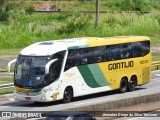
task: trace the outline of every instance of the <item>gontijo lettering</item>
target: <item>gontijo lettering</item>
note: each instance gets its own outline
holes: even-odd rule
[[[129,68],[134,66],[134,62],[132,61],[127,61],[129,62],[125,62],[113,63],[108,65],[108,70],[112,70],[124,68]]]

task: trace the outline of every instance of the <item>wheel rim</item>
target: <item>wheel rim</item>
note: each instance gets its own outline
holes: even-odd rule
[[[126,91],[127,87],[127,85],[125,81],[123,81],[121,85],[121,87],[122,91]]]
[[[66,90],[64,93],[64,100],[66,101],[70,101],[71,97],[71,91],[70,90]]]
[[[130,83],[130,87],[134,89],[136,85],[135,79],[134,81],[133,79]]]

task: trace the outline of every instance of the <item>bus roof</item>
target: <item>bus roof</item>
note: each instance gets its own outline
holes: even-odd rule
[[[92,37],[76,38],[65,39],[59,40],[55,40],[39,42],[33,44],[23,49],[20,53],[22,55],[40,56],[44,56],[51,55],[57,52],[69,49],[80,48],[90,47],[95,46],[107,45],[114,44],[124,43],[133,42],[139,41],[150,40],[149,37],[143,36],[116,36],[114,37],[100,38],[96,37]]]
[[[103,45],[118,44],[123,43],[134,42],[139,41],[150,40],[150,38],[145,36],[114,36],[116,37],[112,37],[100,38],[93,38],[89,37],[86,39],[88,39],[86,43],[87,44],[90,46],[98,46]]]

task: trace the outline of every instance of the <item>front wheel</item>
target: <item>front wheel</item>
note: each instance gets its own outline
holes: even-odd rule
[[[64,92],[63,99],[64,103],[66,103],[70,102],[73,96],[73,92],[71,88],[67,87]]]
[[[127,90],[127,80],[126,79],[122,79],[120,83],[120,91],[121,93],[125,93]]]

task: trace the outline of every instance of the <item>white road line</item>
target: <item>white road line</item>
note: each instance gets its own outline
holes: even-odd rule
[[[153,75],[160,76],[160,74],[155,74]]]
[[[154,78],[156,79],[151,79],[151,81],[155,80],[153,81],[157,80],[155,81],[160,81],[160,78]]]
[[[75,104],[73,105],[78,105],[76,106],[80,105],[93,103],[101,101],[107,101],[115,98],[109,98],[107,99],[99,100],[95,100],[87,102],[86,102]]]
[[[8,107],[10,106],[0,106],[0,108]]]
[[[159,73],[160,71],[160,70],[155,70],[150,72],[154,74],[155,73]]]
[[[10,94],[3,95],[6,96],[14,96],[14,94],[12,93]]]

